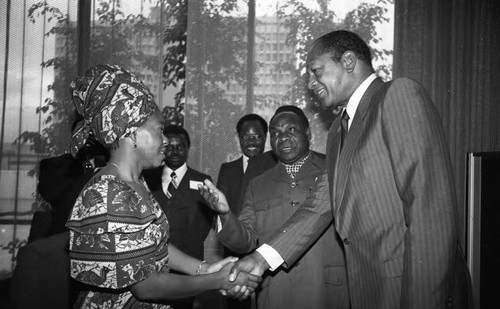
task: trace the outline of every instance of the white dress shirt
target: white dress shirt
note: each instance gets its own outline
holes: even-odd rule
[[[247,157],[247,156],[243,154],[242,158],[243,168],[243,172],[245,173],[248,166],[248,163],[249,157]]]
[[[356,111],[361,99],[369,86],[377,77],[375,73],[373,73],[365,79],[358,87],[354,92],[349,99],[345,109],[349,117],[348,124],[348,129],[349,129],[354,118]]]
[[[162,188],[164,193],[166,194],[169,185],[171,181],[171,173],[174,171],[177,177],[177,185],[178,183],[179,185],[187,171],[187,163],[184,163],[182,166],[175,170],[175,171],[165,165],[163,169],[162,176]]]

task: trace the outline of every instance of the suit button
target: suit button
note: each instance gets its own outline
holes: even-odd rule
[[[296,187],[298,184],[296,182],[292,182],[291,185],[292,188]]]
[[[453,299],[450,295],[447,299],[447,308],[453,308]]]
[[[298,205],[300,203],[296,201],[293,201],[290,203],[292,207],[294,207]]]
[[[350,240],[347,238],[343,239],[344,246],[345,245],[349,245],[350,244]]]

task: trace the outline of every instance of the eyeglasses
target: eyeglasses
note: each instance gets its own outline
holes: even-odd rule
[[[260,141],[265,139],[265,135],[240,135],[240,139],[244,141],[248,141],[255,140]]]

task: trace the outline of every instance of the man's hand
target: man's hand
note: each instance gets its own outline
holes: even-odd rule
[[[198,189],[210,208],[219,214],[223,215],[229,213],[230,209],[226,198],[224,194],[219,190],[216,187],[210,180],[206,179],[205,180],[203,185],[198,185]]]
[[[229,280],[234,281],[237,277],[240,272],[246,272],[254,275],[261,276],[269,267],[269,265],[262,255],[256,251],[244,257],[237,261],[230,271]]]
[[[249,255],[248,255],[237,261],[230,271],[229,281],[234,282],[240,273],[249,273],[261,277],[264,272],[269,268],[269,265],[259,252],[255,252]],[[222,294],[239,300],[243,300],[250,296],[253,291],[250,291],[244,287],[241,287],[237,285],[230,290],[222,292]]]

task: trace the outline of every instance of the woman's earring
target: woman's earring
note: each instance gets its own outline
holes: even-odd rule
[[[135,142],[134,144],[134,148],[137,148],[137,144]]]

